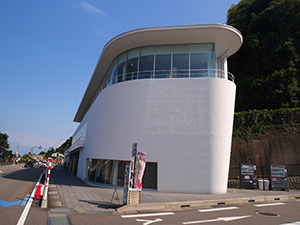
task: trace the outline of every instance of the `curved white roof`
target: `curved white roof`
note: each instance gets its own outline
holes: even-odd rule
[[[228,57],[235,53],[239,49],[242,44],[243,40],[241,33],[236,29],[234,27],[222,24],[209,24],[205,25],[192,25],[176,26],[162,27],[144,28],[131,31],[118,35],[107,43],[104,48],[96,66],[95,69],[74,119],[74,122],[81,122],[84,116],[84,114],[100,83],[104,78],[106,73],[114,58],[123,52],[131,49],[144,46],[157,45],[186,44],[215,43],[215,57],[218,58],[224,56]]]

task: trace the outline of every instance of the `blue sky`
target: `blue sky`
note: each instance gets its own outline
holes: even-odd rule
[[[138,28],[160,26],[218,23],[226,23],[226,13],[232,4],[237,4],[239,0],[174,0],[170,1],[162,0],[153,0],[149,1],[141,0],[117,0],[113,1],[101,0],[53,0],[49,1],[41,0],[0,0],[0,90],[1,97],[0,114],[0,132],[8,134],[12,152],[16,152],[18,143],[20,147],[20,155],[26,154],[32,146],[41,146],[44,150],[52,146],[56,148],[72,135],[78,125],[72,121],[74,117],[104,45],[112,38],[124,32]],[[40,150],[35,148],[34,152],[38,154]]]

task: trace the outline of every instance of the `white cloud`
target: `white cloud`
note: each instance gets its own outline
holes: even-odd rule
[[[105,13],[101,10],[90,4],[86,2],[82,2],[84,1],[80,2],[81,5],[84,9],[89,11],[92,12],[99,14],[103,16],[106,16],[106,13]]]

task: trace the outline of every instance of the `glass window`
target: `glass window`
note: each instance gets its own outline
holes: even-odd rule
[[[156,51],[155,70],[155,78],[165,78],[170,77],[171,65],[171,46],[158,46],[156,47]]]
[[[99,159],[88,159],[87,178],[92,181],[95,182],[113,185],[124,186],[124,179],[125,165],[126,161],[113,160]],[[144,172],[142,184],[143,188],[150,188],[157,189],[157,162],[148,162]]]
[[[142,47],[141,50],[140,60],[139,71],[139,75],[138,73],[139,79],[150,78],[152,77],[153,72],[154,54],[154,47]]]
[[[187,45],[175,45],[173,48],[173,60],[172,77],[188,77],[189,75],[189,46]]]
[[[214,58],[214,44],[201,44],[197,45],[191,45],[191,77],[205,77],[214,76],[215,61]]]
[[[124,80],[125,75],[126,71],[126,66],[125,68],[126,62],[126,54],[128,52],[126,52],[122,54],[121,54],[118,59],[118,63],[117,78],[117,82],[120,82]]]
[[[117,67],[118,69],[117,63],[117,59],[115,59],[112,65],[111,78],[111,80],[112,84],[116,83],[117,79],[116,81],[117,73]]]
[[[127,67],[125,80],[129,80],[136,79],[137,73],[138,65],[139,49],[134,49],[129,51],[128,52]]]

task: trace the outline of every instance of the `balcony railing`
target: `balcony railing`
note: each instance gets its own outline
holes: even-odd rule
[[[126,81],[141,79],[159,79],[182,78],[216,78],[225,79],[234,82],[234,75],[229,72],[226,73],[224,70],[212,69],[201,69],[181,70],[174,69],[172,70],[158,70],[152,71],[154,70],[139,71],[123,74],[116,76],[111,80],[107,80],[99,85],[97,89],[96,93],[85,110],[85,114],[89,109],[101,91],[108,86],[118,83]]]
[[[215,78],[227,79],[233,82],[234,82],[234,75],[228,72],[226,75],[225,71],[221,70],[213,69],[203,69],[199,70],[193,69],[195,70],[157,70],[155,71],[151,70],[141,71],[137,72],[137,71],[129,73],[119,75],[114,77],[111,83],[111,84],[115,84],[120,82],[139,79],[154,79],[175,78],[202,78],[206,77]]]

